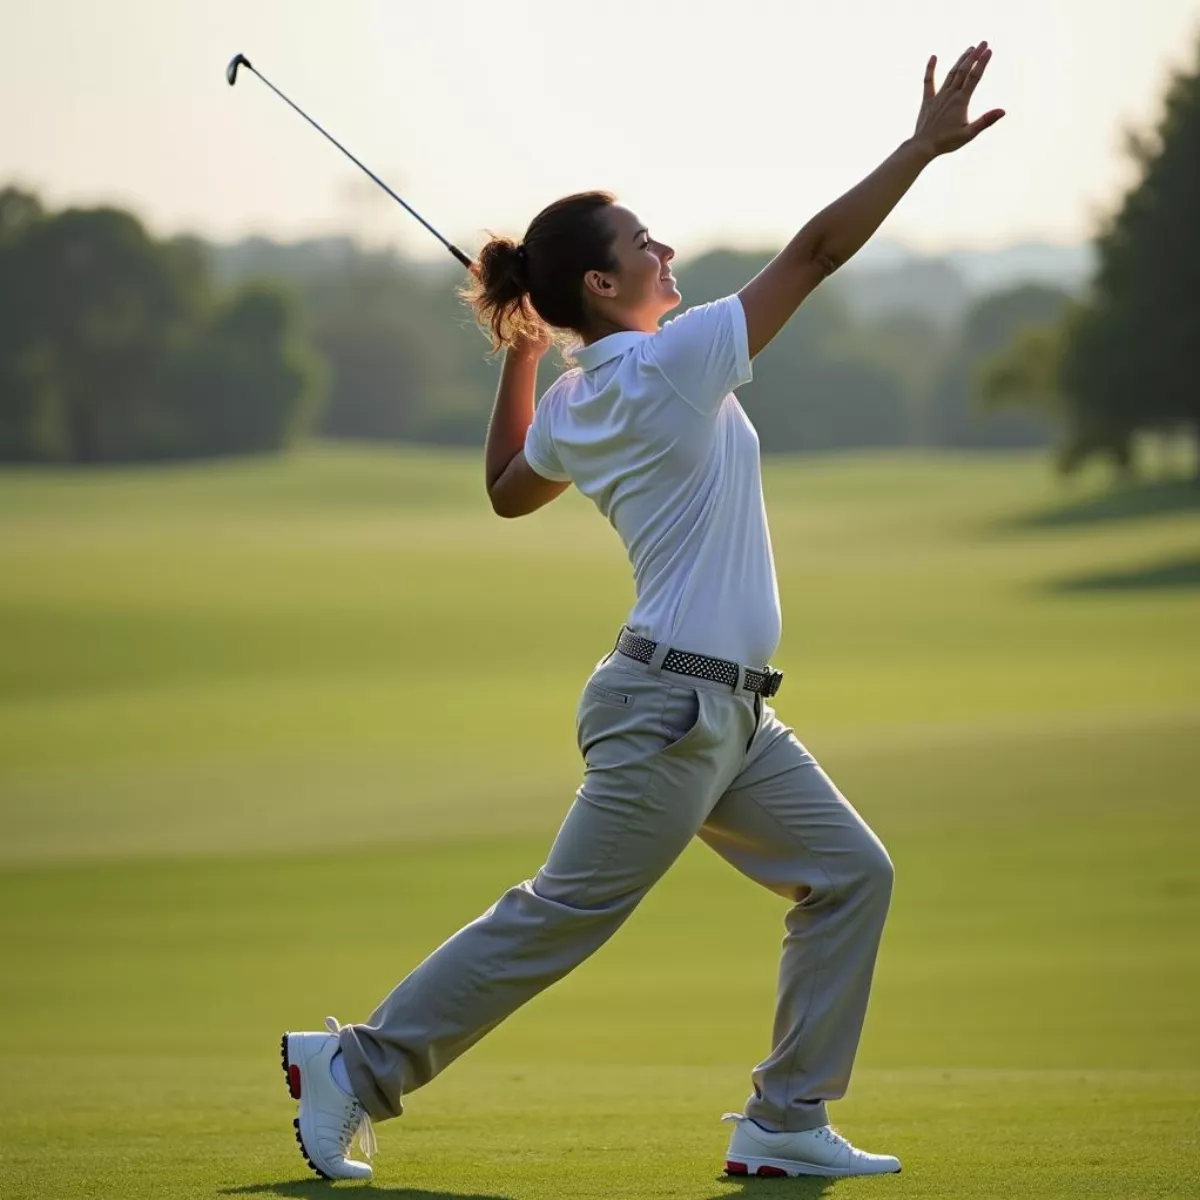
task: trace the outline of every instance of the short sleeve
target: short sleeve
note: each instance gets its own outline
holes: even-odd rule
[[[564,470],[554,445],[550,430],[553,406],[548,397],[544,397],[536,410],[534,418],[527,432],[524,448],[524,454],[529,466],[539,475],[554,482],[570,482],[570,476]]]
[[[715,412],[729,391],[752,380],[745,315],[738,295],[732,295],[711,303],[691,308],[662,327],[650,340],[649,355],[674,390],[693,407],[704,413]]]

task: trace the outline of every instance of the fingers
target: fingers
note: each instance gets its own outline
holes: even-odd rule
[[[974,61],[965,76],[962,89],[968,97],[973,93],[983,75],[992,56],[992,51],[983,43],[982,53],[977,54]]]
[[[966,88],[981,60],[985,62],[992,56],[986,40],[968,48],[959,59],[943,86],[945,91],[962,90]],[[971,91],[978,81],[978,76],[974,76],[975,83],[971,83]],[[981,68],[979,74],[983,73]]]
[[[965,68],[975,51],[975,46],[970,46],[962,54],[948,74],[942,85],[942,91],[946,92],[957,89],[960,85],[959,80]]]
[[[995,109],[986,113],[969,124],[967,128],[968,140],[972,140],[982,132],[996,123],[1005,116],[1005,111],[1001,109]]]
[[[926,100],[932,99],[935,94],[934,77],[937,59],[936,55],[932,55],[928,61],[924,77],[924,95]]]

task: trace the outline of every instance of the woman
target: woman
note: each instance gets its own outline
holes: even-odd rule
[[[346,1157],[356,1130],[371,1153],[371,1121],[400,1115],[402,1096],[425,1084],[516,1009],[599,949],[697,834],[741,872],[790,900],[772,1052],[753,1072],[753,1092],[736,1123],[725,1166],[729,1174],[841,1176],[899,1171],[897,1158],[858,1151],[829,1126],[825,1103],[844,1095],[858,1044],[892,884],[892,865],[880,842],[765,701],[782,679],[767,664],[780,634],[778,595],[760,484],[758,439],[731,390],[751,378],[751,364],[817,284],[862,247],[932,159],[964,145],[1004,115],[998,109],[968,123],[967,104],[992,54],[983,42],[966,50],[936,93],[931,58],[915,133],[870,176],[804,226],[788,246],[736,295],[688,311],[659,329],[660,319],[681,301],[670,266],[674,253],[604,192],[561,199],[534,218],[521,245],[495,237],[482,250],[470,295],[480,321],[507,350],[486,447],[486,487],[497,514],[517,518],[551,502],[573,483],[594,501],[622,537],[633,566],[638,599],[614,651],[598,665],[583,693],[577,722],[585,779],[541,870],[444,944],[400,983],[365,1024],[284,1036],[283,1059],[292,1095],[301,1102],[296,1135],[310,1166],[329,1178],[370,1178],[371,1167]],[[536,369],[552,330],[574,334],[576,366],[553,384],[534,413]]]

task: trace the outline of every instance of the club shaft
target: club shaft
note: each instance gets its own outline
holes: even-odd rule
[[[248,62],[243,62],[242,66],[251,71],[265,84],[329,141],[333,144],[446,247],[463,266],[470,269],[473,263],[470,257],[446,239],[427,221],[371,170]]]

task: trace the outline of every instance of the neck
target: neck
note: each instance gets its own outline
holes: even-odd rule
[[[586,346],[612,334],[622,332],[631,332],[652,333],[656,331],[657,324],[648,326],[645,322],[641,323],[631,323],[627,320],[617,319],[606,317],[597,317],[591,323],[587,331],[582,332],[582,344]]]

